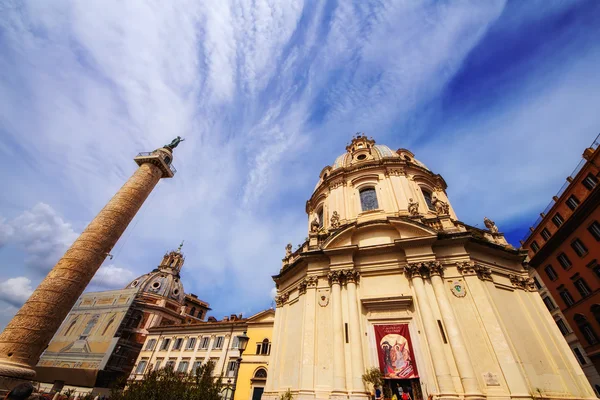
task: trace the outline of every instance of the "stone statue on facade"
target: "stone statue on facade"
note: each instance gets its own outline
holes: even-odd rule
[[[338,211],[333,211],[333,212],[332,216],[330,220],[331,226],[333,229],[337,229],[340,225],[340,218],[338,213],[336,212]]]
[[[287,259],[290,255],[291,257],[292,251],[292,244],[290,243],[288,243],[285,248],[286,252],[286,257]]]
[[[176,137],[176,138],[171,141],[172,142],[164,146],[166,148],[173,149],[177,147],[181,142],[185,140],[179,136]]]
[[[313,233],[317,233],[318,232],[320,228],[320,224],[318,219],[316,216],[311,223],[310,227],[310,231]]]
[[[418,216],[419,214],[419,203],[414,201],[413,198],[410,198],[409,200],[408,207],[408,211],[411,216]]]
[[[448,215],[449,213],[449,205],[445,202],[441,200],[436,196],[434,195],[432,200],[432,204],[435,208],[438,215]]]
[[[494,221],[491,220],[486,217],[484,217],[484,223],[487,229],[492,233],[498,233],[499,231]]]

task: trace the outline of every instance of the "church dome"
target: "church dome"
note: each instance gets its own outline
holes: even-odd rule
[[[178,302],[184,304],[185,296],[184,288],[181,282],[179,273],[184,262],[184,258],[179,249],[176,251],[172,251],[164,255],[163,260],[159,266],[151,272],[141,276],[135,279],[126,286],[126,288],[138,288],[138,292],[144,292],[164,297]]]

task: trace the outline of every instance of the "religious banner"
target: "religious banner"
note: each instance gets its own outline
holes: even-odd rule
[[[409,330],[407,324],[397,324],[393,325],[374,325],[375,335],[378,348],[377,349],[380,367],[383,373],[384,378],[403,379],[407,379],[418,378],[418,372],[415,363],[413,350]]]

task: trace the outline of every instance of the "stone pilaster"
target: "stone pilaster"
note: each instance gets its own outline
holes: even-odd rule
[[[465,394],[466,399],[480,399],[484,397],[478,385],[474,370],[464,341],[453,310],[448,299],[446,291],[447,290],[442,278],[443,272],[443,266],[437,262],[430,267],[432,285],[435,293],[439,309],[442,316],[450,344],[461,379]]]
[[[439,386],[440,392],[437,398],[442,399],[455,399],[458,397],[453,382],[440,335],[435,317],[431,309],[424,284],[424,278],[429,277],[431,271],[429,267],[429,263],[414,263],[406,266],[405,271],[406,275],[412,279],[412,283],[416,296],[421,317],[429,345],[437,381]]]
[[[314,398],[314,377],[315,355],[316,316],[316,290],[318,279],[316,276],[308,276],[302,283],[305,298],[304,307],[304,322],[302,350],[302,356],[300,378],[300,391],[299,396],[301,399]]]
[[[165,157],[173,157],[169,149],[160,149],[148,154],[142,162],[136,158],[140,167],[90,223],[36,289],[27,301],[8,324],[0,336],[0,375],[10,377],[29,379],[35,376],[34,368],[40,356],[67,315],[109,253],[160,179],[168,173],[171,159],[165,164]]]
[[[350,270],[345,273],[348,301],[349,328],[351,354],[352,374],[352,398],[361,397],[366,399],[367,393],[361,378],[364,371],[364,364],[362,350],[362,338],[361,334],[357,295],[356,288],[360,275],[358,271],[354,270]]]
[[[345,374],[344,339],[344,332],[342,314],[341,285],[342,273],[339,271],[333,271],[328,274],[332,289],[332,297],[333,331],[333,391],[332,396],[345,396],[347,392]]]

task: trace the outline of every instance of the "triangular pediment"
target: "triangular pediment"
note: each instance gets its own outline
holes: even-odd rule
[[[275,311],[272,309],[268,309],[263,311],[262,311],[248,318],[247,322],[250,323],[273,323],[275,318]]]
[[[402,217],[396,218],[389,218],[385,220],[380,220],[359,224],[353,224],[344,229],[334,233],[327,239],[323,245],[322,249],[330,249],[339,247],[352,246],[365,247],[370,246],[390,244],[399,239],[409,239],[414,238],[429,237],[437,235],[437,231],[430,227],[416,220]]]

